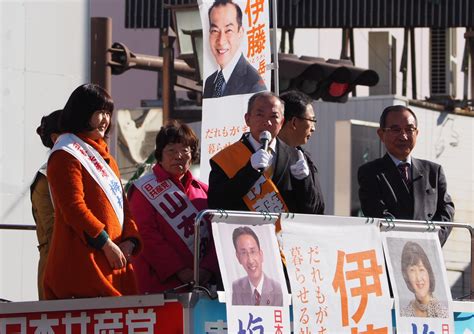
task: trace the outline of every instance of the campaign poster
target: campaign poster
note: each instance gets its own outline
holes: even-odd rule
[[[244,0],[224,1],[204,0],[199,6],[203,30],[203,88],[201,158],[200,178],[206,182],[210,171],[209,160],[212,156],[224,148],[237,141],[248,129],[244,120],[244,115],[247,110],[248,99],[256,92],[270,90],[271,74],[269,67],[271,60],[269,25],[269,1],[253,0]]]
[[[282,262],[275,233],[275,227],[273,223],[260,224],[263,219],[259,218],[238,217],[240,218],[229,218],[222,222],[218,217],[212,220],[213,233],[224,286],[227,315],[228,333],[290,333],[290,326],[289,306],[290,300],[284,275]]]
[[[395,303],[395,309],[397,329],[401,333],[433,333],[446,334],[455,333],[452,306],[452,298],[447,280],[447,274],[437,233],[430,232],[386,231],[383,235],[383,245],[386,257]]]
[[[293,309],[293,321],[294,333],[370,333],[385,334],[392,333],[391,306],[379,227],[377,223],[368,224],[365,218],[308,215],[297,215],[287,217],[283,215],[281,219],[282,232],[281,237],[291,288]]]

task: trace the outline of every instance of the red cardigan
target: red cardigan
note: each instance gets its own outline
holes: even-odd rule
[[[47,174],[52,193],[55,209],[54,233],[45,272],[44,285],[46,299],[82,298],[86,297],[115,296],[134,294],[138,292],[131,263],[122,269],[112,270],[102,249],[93,248],[86,240],[86,233],[90,238],[95,238],[104,230],[116,244],[129,238],[140,240],[136,225],[129,210],[127,201],[124,195],[124,223],[122,229],[113,208],[103,191],[77,159],[70,154],[63,150],[58,150],[51,155],[48,162]],[[108,151],[106,142],[102,139],[94,141],[80,134],[80,138],[97,150],[120,179],[118,165]],[[137,246],[134,252],[138,253],[140,246]]]

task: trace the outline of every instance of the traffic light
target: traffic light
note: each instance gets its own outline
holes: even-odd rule
[[[348,95],[357,85],[374,86],[379,80],[378,74],[373,70],[354,67],[350,60],[340,60],[330,59],[326,61],[323,58],[304,56],[299,57],[291,54],[279,54],[279,76],[280,92],[291,90],[298,90],[303,92],[315,99],[320,99],[330,102],[338,102],[343,103],[347,101]]]

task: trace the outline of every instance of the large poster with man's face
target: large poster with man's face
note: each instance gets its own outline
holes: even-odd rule
[[[269,26],[269,1],[253,0],[205,0],[199,5],[203,31],[203,88],[201,162],[201,179],[207,182],[209,171],[209,159],[222,149],[236,141],[248,130],[244,120],[248,99],[256,92],[270,89],[271,73],[268,69],[271,61]]]
[[[395,300],[395,310],[397,326],[397,330],[402,333],[454,333],[453,316],[451,305],[452,298],[447,280],[446,270],[437,233],[427,232],[419,232],[392,231],[383,233],[383,245]]]
[[[262,224],[262,218],[256,217],[230,217],[222,221],[217,217],[212,220],[213,233],[224,286],[228,329],[228,333],[242,333],[243,329],[261,329],[265,332],[280,328],[282,333],[289,333],[289,296],[283,271],[283,267],[275,234],[275,226],[267,221]]]

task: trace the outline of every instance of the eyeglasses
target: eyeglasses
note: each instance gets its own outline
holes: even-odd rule
[[[296,118],[309,121],[314,123],[316,124],[317,122],[316,118],[309,118],[296,116]]]
[[[412,135],[417,131],[417,127],[410,126],[410,127],[403,128],[397,127],[393,127],[383,128],[384,131],[389,132],[394,135],[399,135],[403,132],[407,134],[408,135]]]
[[[259,254],[259,250],[257,249],[252,249],[248,252],[249,251],[239,251],[238,253],[240,257],[249,257],[249,256],[253,258],[254,257],[258,254]]]

